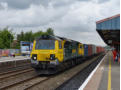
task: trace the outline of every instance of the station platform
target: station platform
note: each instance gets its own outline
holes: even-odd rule
[[[0,63],[5,62],[16,61],[23,60],[27,60],[31,58],[27,56],[17,56],[15,57],[0,57]]]
[[[86,81],[84,82],[87,84],[83,85],[79,88],[81,88],[83,86],[83,89],[82,90],[120,90],[120,63],[118,62],[114,62],[113,59],[113,55],[111,51],[109,51],[102,60],[96,68],[95,67],[95,72],[92,74],[91,72],[92,76],[88,77]],[[82,89],[78,89],[80,90]]]
[[[0,57],[0,73],[1,73],[13,70],[17,70],[21,69],[25,67],[30,67],[30,57],[26,56],[17,56],[15,57]]]

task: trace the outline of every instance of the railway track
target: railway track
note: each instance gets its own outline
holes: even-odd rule
[[[31,66],[31,64],[29,63],[25,63],[27,64],[23,64],[18,66],[9,67],[5,68],[5,67],[0,68],[0,75],[5,74],[12,72],[14,72],[24,69],[32,67]]]
[[[8,72],[0,74],[0,83],[1,81],[1,80],[11,77],[13,77],[20,74],[28,72],[33,71],[32,67],[31,69],[28,69],[16,71],[11,72],[13,71],[9,72]]]
[[[18,81],[14,80],[17,81],[12,83],[10,82],[6,84],[6,83],[5,81],[7,80],[5,80],[4,82],[5,82],[5,84],[1,85],[0,86],[3,86],[1,87],[0,88],[0,90],[29,90],[30,88],[35,86],[46,81],[47,80],[48,80],[52,77],[40,77],[36,74],[34,74],[34,75],[28,78],[26,78],[22,80],[16,80]],[[26,71],[22,72],[21,73],[26,73],[24,72]],[[4,81],[1,82],[0,83],[4,83],[2,82]],[[27,73],[29,70],[26,72]],[[20,74],[20,73],[16,73],[19,74]],[[4,78],[5,79],[5,76]]]
[[[33,87],[38,84],[42,83],[50,78],[45,77],[41,77],[41,78],[37,76],[33,76],[33,77],[23,80],[13,84],[5,86],[1,88],[0,89],[3,90],[28,90],[32,87]]]
[[[30,87],[34,87],[32,86],[39,84],[37,83],[41,83],[49,79],[50,78],[44,77],[38,77],[37,73],[35,72],[33,68],[30,67],[30,63],[26,63],[25,65],[25,63],[20,65],[4,68],[3,66],[3,70],[1,67],[0,78],[0,90],[4,90],[9,89],[14,90],[11,88],[15,88],[20,86],[21,86],[21,85],[22,83],[22,87],[23,89],[20,88],[20,90],[21,90],[26,89],[29,89]],[[29,83],[29,86],[28,83],[30,81],[34,83]],[[18,90],[18,88],[16,89]],[[23,85],[24,84],[26,85]]]
[[[10,85],[15,85],[23,81],[31,79],[38,76],[34,71],[33,69],[27,69],[25,70],[19,71],[11,73],[10,73],[3,75],[5,74],[1,75],[0,76],[0,90],[3,89],[1,90],[7,89],[5,88],[12,86]]]
[[[38,77],[32,77],[34,78],[27,79],[16,84],[14,84],[10,86],[4,88],[4,89],[9,90],[29,90],[33,87],[35,87],[35,86],[47,81],[48,79],[49,81],[50,77],[40,77],[36,76]]]
[[[38,90],[42,89],[47,90],[51,90],[55,89],[61,85],[66,81],[68,80],[78,73],[78,72],[86,67],[97,59],[99,57],[96,57],[91,60],[84,62],[84,63],[77,66],[61,73],[56,75],[50,76],[38,76],[36,72],[33,69],[31,72],[31,69],[29,69],[21,71],[11,73],[10,72],[8,76],[6,73],[6,76],[2,75],[4,76],[0,75],[0,90]]]
[[[9,70],[5,72],[5,71],[0,73],[0,76],[6,74],[12,73],[23,70],[28,69],[28,67],[31,68],[30,65],[31,64],[25,64],[27,65],[22,65],[15,68],[16,69],[8,68],[6,69],[11,69],[13,70]],[[22,68],[22,69],[20,68],[25,66],[27,66],[26,68]]]

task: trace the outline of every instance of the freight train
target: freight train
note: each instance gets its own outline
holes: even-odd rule
[[[84,61],[84,58],[88,58],[104,52],[104,48],[99,46],[83,44],[77,41],[76,41],[62,37],[56,36],[47,35],[43,35],[41,36],[35,40],[34,41],[33,45],[33,49],[32,49],[30,57],[31,57],[31,66],[40,74],[53,74],[66,69],[78,64]]]

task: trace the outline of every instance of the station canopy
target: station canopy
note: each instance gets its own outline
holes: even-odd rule
[[[119,48],[120,42],[120,14],[114,16],[101,20],[96,22],[96,29],[99,34],[106,44],[112,46],[117,47],[118,46]]]

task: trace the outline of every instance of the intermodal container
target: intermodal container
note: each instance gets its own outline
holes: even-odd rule
[[[84,55],[85,57],[88,56],[88,45],[86,44],[84,44]]]
[[[92,54],[92,45],[88,45],[88,56],[91,56]]]
[[[92,45],[92,55],[96,54],[96,46],[94,45]]]
[[[99,46],[97,46],[97,53],[98,55],[101,51],[101,47]]]

